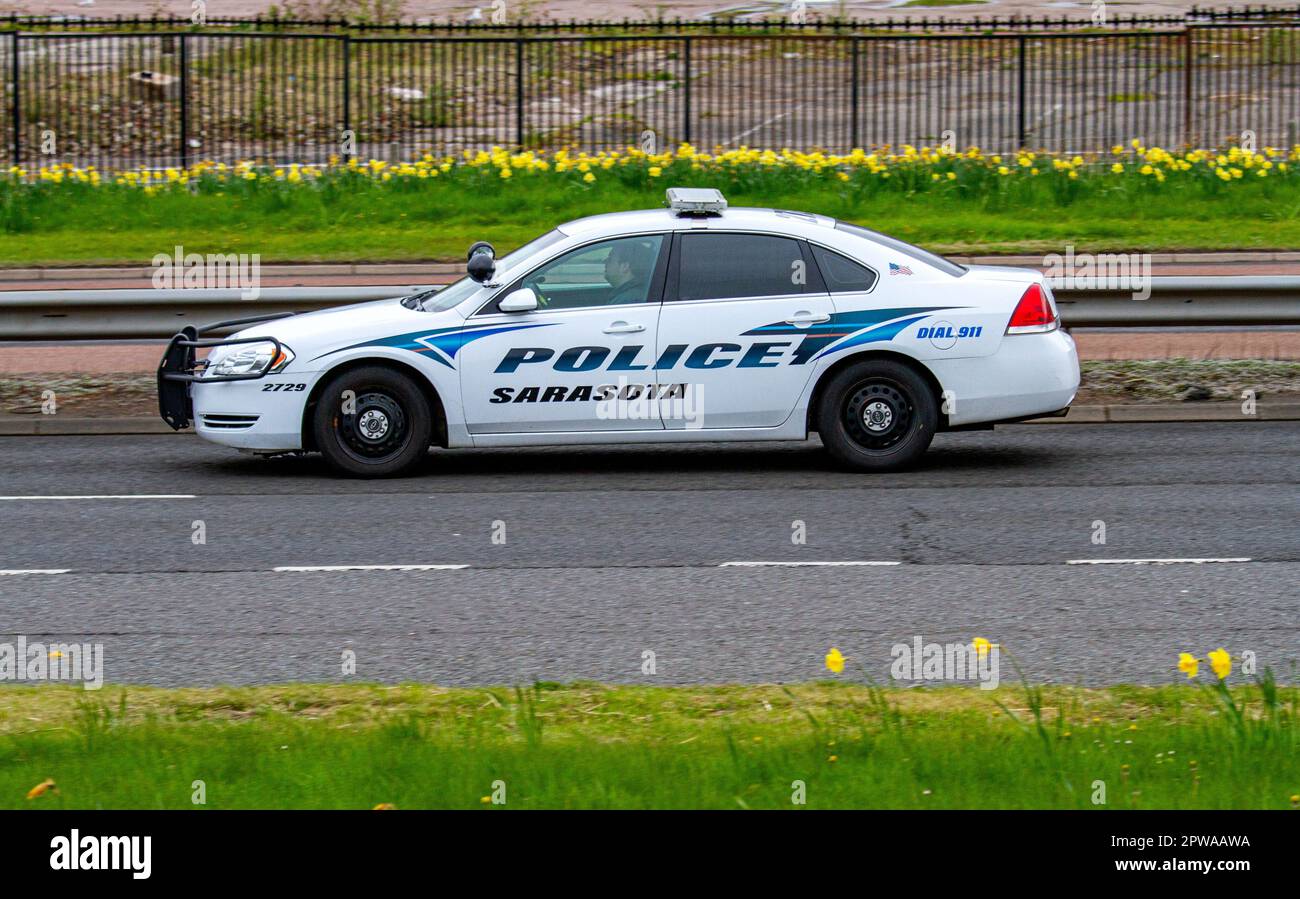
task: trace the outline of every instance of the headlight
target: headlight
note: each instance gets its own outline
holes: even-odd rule
[[[211,358],[204,374],[208,377],[275,373],[284,369],[294,358],[294,354],[288,347],[270,342],[259,342],[220,348],[214,351],[215,360]]]

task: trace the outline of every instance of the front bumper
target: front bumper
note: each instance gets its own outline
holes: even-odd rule
[[[303,427],[308,399],[322,373],[293,371],[273,376],[262,381],[223,383],[208,383],[206,378],[192,384],[191,393],[194,412],[193,423],[198,436],[217,444],[257,452],[278,452],[300,450],[303,446]]]

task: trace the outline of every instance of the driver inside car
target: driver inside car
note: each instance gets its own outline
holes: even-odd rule
[[[654,258],[654,253],[649,245],[636,240],[626,240],[615,243],[606,256],[603,275],[614,289],[605,303],[609,305],[645,302]]]

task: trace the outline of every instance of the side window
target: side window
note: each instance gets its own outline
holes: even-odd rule
[[[662,234],[614,239],[578,248],[534,270],[521,279],[520,286],[530,288],[537,294],[541,308],[553,310],[648,302],[655,279],[657,264],[665,238]]]
[[[823,277],[829,293],[868,291],[874,286],[877,278],[876,272],[842,255],[815,245],[810,245],[812,253]]]
[[[677,300],[778,296],[803,293],[808,289],[808,274],[799,242],[791,238],[754,234],[723,234],[687,233],[682,235]]]

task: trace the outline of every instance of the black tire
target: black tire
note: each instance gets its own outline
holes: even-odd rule
[[[823,444],[835,459],[849,468],[860,471],[883,471],[899,469],[915,462],[929,447],[938,426],[938,409],[936,399],[928,383],[911,367],[891,360],[877,359],[853,364],[836,374],[821,393],[817,410],[818,427]]]
[[[393,369],[377,365],[357,368],[329,378],[318,399],[312,424],[316,445],[335,472],[355,477],[379,478],[405,474],[425,458],[431,442],[433,417],[428,400],[411,378]],[[345,391],[351,391],[351,403],[346,403]]]

